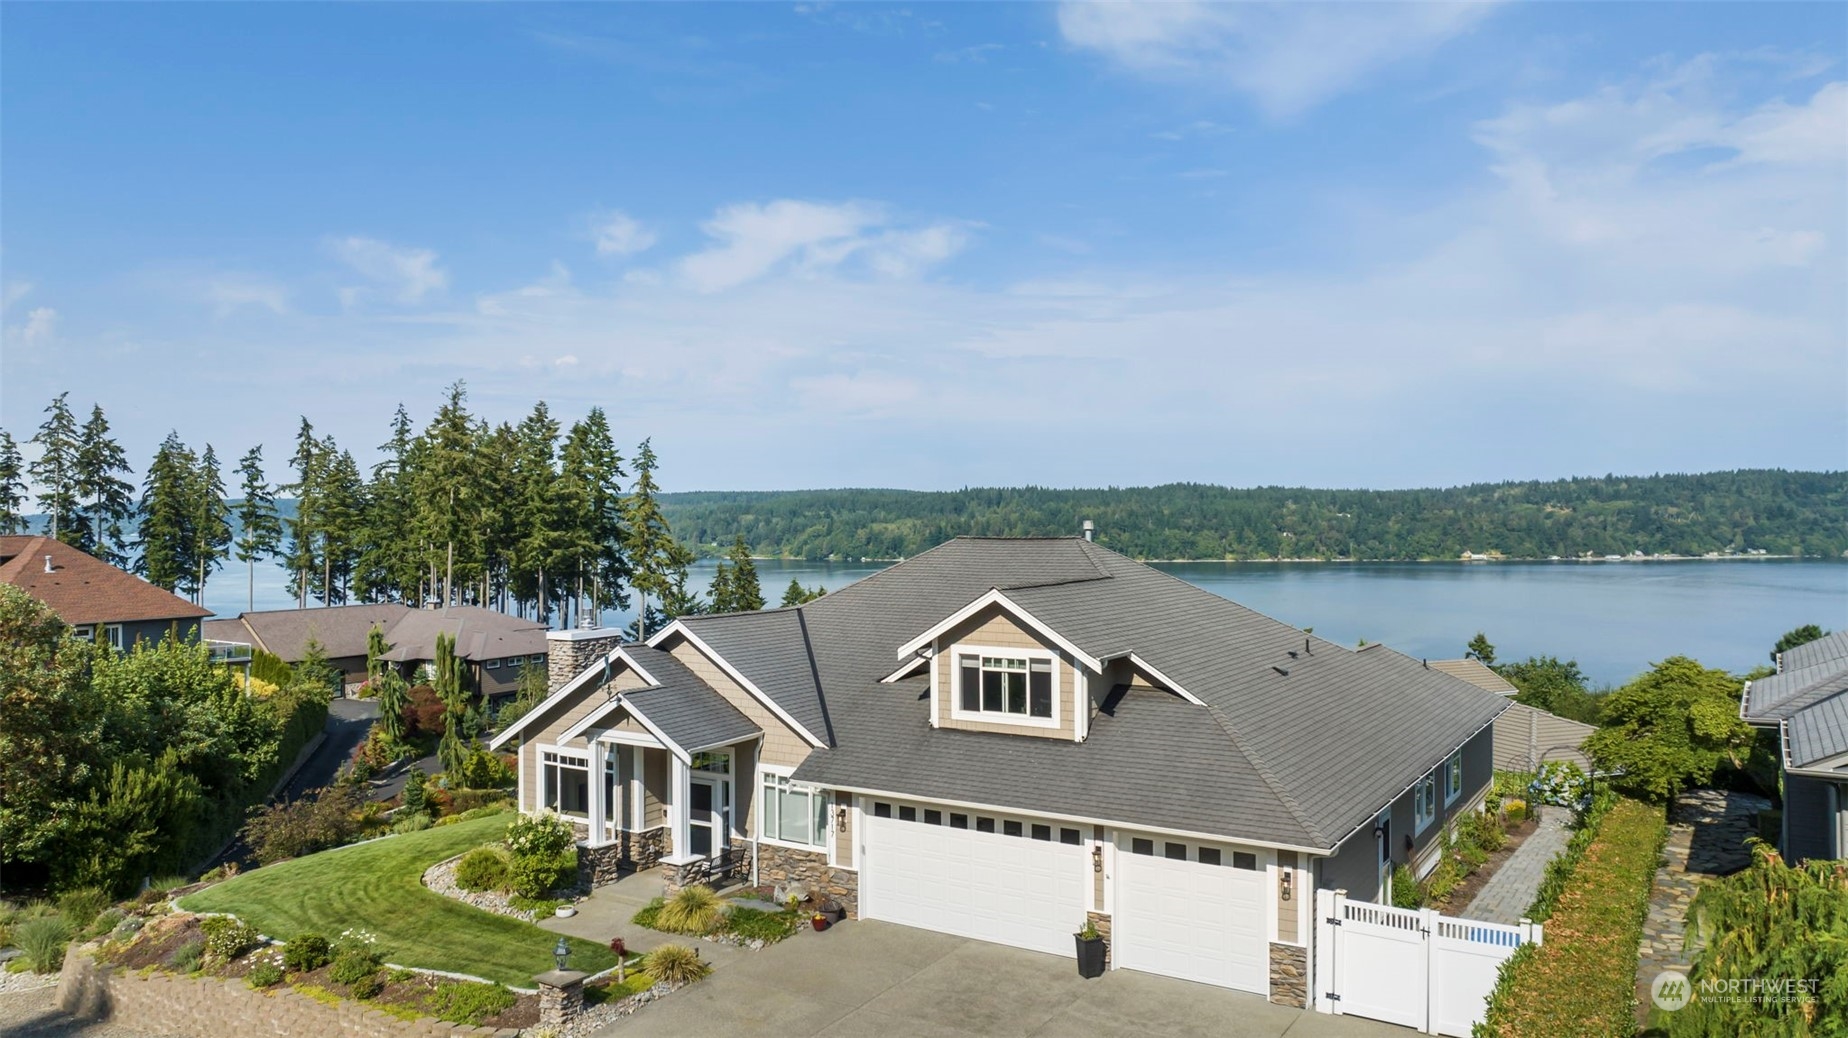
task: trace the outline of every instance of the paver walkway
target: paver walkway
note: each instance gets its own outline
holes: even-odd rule
[[[1571,836],[1570,824],[1571,812],[1567,808],[1542,805],[1536,829],[1499,868],[1460,915],[1464,918],[1512,925],[1519,922],[1534,899],[1548,864],[1563,851]]]
[[[1745,839],[1756,834],[1755,814],[1769,807],[1769,800],[1752,794],[1703,789],[1683,794],[1672,807],[1662,863],[1656,872],[1639,952],[1637,978],[1639,1024],[1646,1021],[1650,1005],[1650,987],[1656,975],[1665,970],[1687,971],[1698,946],[1684,946],[1688,908],[1702,885],[1711,879],[1738,871],[1751,863]]]

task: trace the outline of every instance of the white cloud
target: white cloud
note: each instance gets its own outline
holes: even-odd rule
[[[656,243],[656,235],[624,212],[612,211],[597,218],[594,229],[596,251],[601,255],[628,256],[648,250]]]
[[[223,319],[246,307],[259,308],[278,315],[289,313],[289,293],[286,287],[270,280],[250,275],[229,274],[210,277],[201,287],[201,294],[212,307],[216,318]]]
[[[37,346],[45,344],[53,338],[59,317],[58,312],[54,308],[41,306],[27,312],[25,323],[16,329],[15,333],[19,341],[25,346]]]
[[[437,263],[437,254],[430,249],[397,247],[376,239],[355,236],[331,240],[328,245],[335,256],[401,303],[416,303],[432,292],[440,292],[448,286],[448,274]],[[349,306],[363,298],[364,292],[351,288],[342,289],[342,300]]]
[[[576,355],[566,354],[555,358],[553,364],[558,367],[572,367],[577,365],[579,361]]]
[[[16,303],[31,293],[35,286],[31,281],[16,280],[6,282],[3,291],[0,291],[0,310],[9,309]]]
[[[678,269],[684,281],[700,292],[715,292],[743,285],[782,267],[811,274],[837,268],[856,256],[871,270],[889,277],[910,277],[962,250],[969,236],[963,225],[942,222],[915,229],[895,228],[884,206],[862,202],[826,203],[784,199],[765,204],[745,203],[723,207],[701,228],[719,244],[681,259]]]
[[[1183,0],[1169,3],[1064,2],[1059,9],[1059,26],[1067,43],[1100,53],[1109,61],[1132,72],[1155,77],[1219,83],[1250,96],[1262,111],[1275,118],[1288,118],[1352,89],[1381,68],[1430,53],[1448,40],[1472,29],[1493,7],[1487,3],[1343,3],[1231,4]]]

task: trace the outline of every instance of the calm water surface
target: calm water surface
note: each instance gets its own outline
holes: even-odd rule
[[[1485,631],[1503,660],[1547,653],[1576,660],[1595,684],[1619,684],[1670,654],[1688,654],[1710,665],[1741,672],[1766,661],[1769,648],[1784,631],[1808,622],[1834,630],[1848,628],[1848,563],[1831,561],[1739,560],[1619,563],[1381,563],[1341,564],[1167,563],[1158,568],[1239,603],[1340,643],[1383,642],[1417,657],[1457,657],[1476,630]],[[757,563],[765,597],[775,604],[792,576],[805,585],[835,589],[883,568],[883,564],[768,560]],[[207,605],[223,617],[245,609],[245,571],[235,567],[216,574],[208,586]],[[257,566],[257,608],[292,607],[284,573],[273,565]],[[707,586],[716,563],[703,561],[690,575],[693,586]],[[610,612],[605,621],[626,624],[634,617]]]

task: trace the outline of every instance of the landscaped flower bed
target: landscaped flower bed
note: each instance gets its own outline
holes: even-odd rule
[[[789,937],[799,929],[808,915],[800,909],[764,910],[722,899],[708,887],[696,885],[684,888],[670,898],[656,898],[632,917],[632,924],[663,932],[680,934],[757,949]]]

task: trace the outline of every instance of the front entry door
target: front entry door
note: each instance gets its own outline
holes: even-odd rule
[[[722,850],[726,839],[726,818],[728,805],[724,802],[728,791],[726,782],[715,779],[693,778],[690,785],[689,831],[690,853],[702,857],[710,857]]]

